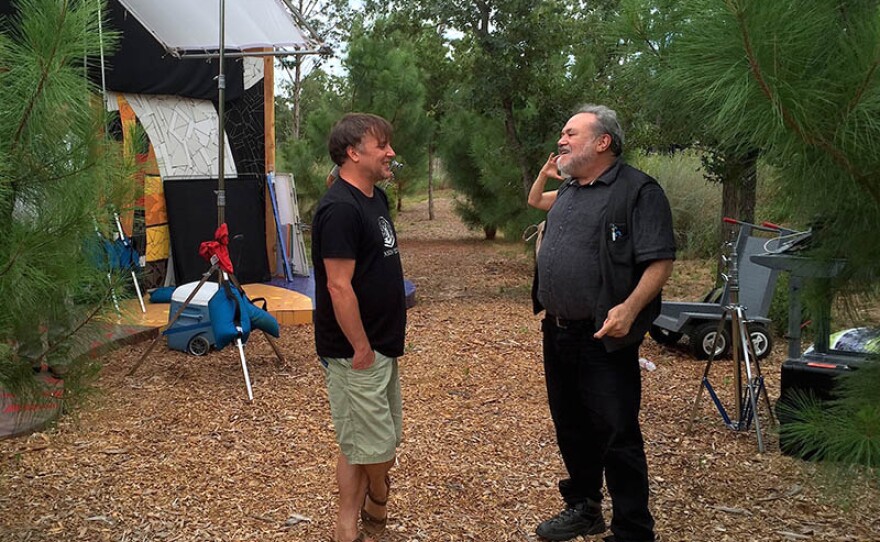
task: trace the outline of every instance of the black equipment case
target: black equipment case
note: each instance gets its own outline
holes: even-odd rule
[[[780,397],[776,409],[781,431],[780,438],[780,448],[783,453],[793,456],[795,451],[785,437],[784,426],[792,421],[790,414],[779,408],[780,404],[792,404],[798,396],[809,395],[821,401],[827,401],[834,398],[838,377],[856,371],[861,366],[871,361],[866,359],[866,354],[836,350],[828,354],[822,354],[814,352],[807,352],[801,358],[788,359],[782,364]]]

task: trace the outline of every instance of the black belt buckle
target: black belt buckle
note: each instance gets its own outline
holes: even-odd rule
[[[555,315],[546,315],[556,327],[560,329],[568,329],[570,321],[565,319],[560,318]]]
[[[552,314],[547,314],[546,317],[553,325],[559,329],[571,331],[580,330],[588,330],[591,326],[593,321],[589,319],[579,320],[564,319]]]

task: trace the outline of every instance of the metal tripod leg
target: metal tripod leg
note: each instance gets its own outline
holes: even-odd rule
[[[284,357],[276,343],[274,339],[271,335],[264,331],[263,330],[263,335],[269,343],[274,352],[276,356],[278,365],[284,365]]]
[[[144,300],[138,281],[136,272],[132,269],[131,274],[139,303],[140,306],[143,314],[147,312],[145,306]]]
[[[145,307],[144,300],[138,281],[136,272],[132,269],[131,274],[136,292],[142,312],[143,313],[147,312]],[[118,214],[116,211],[113,213],[119,238],[124,244],[126,236]]]
[[[755,364],[757,375],[760,380],[759,396],[763,395],[764,402],[770,417],[771,426],[777,426],[777,421],[766,388],[763,381],[763,377],[760,364],[757,355],[754,355],[754,350],[751,351],[754,356]],[[750,347],[754,348],[754,347],[750,339],[749,344]]]
[[[162,337],[163,333],[173,325],[190,303],[200,289],[208,280],[213,273],[219,268],[219,264],[215,263],[203,274],[202,278],[197,285],[165,326],[161,327],[158,334],[128,373],[127,376],[130,376],[134,374]]]
[[[238,335],[235,340],[236,345],[239,352],[240,360],[248,396],[248,401],[253,401],[253,395],[252,386],[244,350],[244,344],[242,340],[243,331],[241,327],[237,327]],[[220,275],[221,281],[228,281],[232,283],[233,287],[237,288],[239,292],[243,292],[235,276],[224,271],[221,271]]]
[[[751,336],[748,332],[748,328],[746,325],[746,335],[749,339],[747,343],[750,360],[754,360],[755,372],[753,380],[756,382],[757,390],[757,401],[762,395],[764,400],[764,404],[770,417],[771,425],[775,426],[777,422],[764,382],[763,376],[759,359],[754,350],[754,346],[751,340]],[[743,320],[747,324],[748,320]]]
[[[710,356],[706,363],[696,396],[692,406],[690,420],[687,429],[688,433],[692,431],[704,389],[717,351],[718,341],[722,333],[726,318],[726,312],[720,320],[712,345]]]
[[[236,344],[239,352],[242,369],[247,391],[249,401],[253,401],[253,393],[251,381],[249,376],[249,372],[245,356],[241,334],[236,340]]]
[[[739,417],[738,424],[741,429],[748,429],[749,417],[753,418],[756,432],[758,451],[762,454],[765,450],[757,405],[758,403],[756,394],[760,392],[760,381],[757,377],[753,377],[750,357],[754,355],[754,350],[748,330],[746,320],[741,307],[737,306],[734,310],[735,321],[733,326],[735,350],[734,362],[736,367],[743,364],[746,374],[746,393],[751,411],[751,416],[747,415],[745,406],[741,406],[738,412]]]

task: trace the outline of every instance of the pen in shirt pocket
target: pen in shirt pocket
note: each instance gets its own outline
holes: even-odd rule
[[[621,232],[617,225],[611,222],[610,227],[610,237],[612,242],[616,241],[620,238],[621,234]]]

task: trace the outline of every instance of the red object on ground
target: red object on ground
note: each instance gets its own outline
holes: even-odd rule
[[[226,222],[219,226],[215,232],[215,241],[210,241],[202,242],[199,249],[199,255],[210,262],[213,256],[217,256],[219,265],[222,270],[230,274],[234,272],[228,249],[229,236]]]

